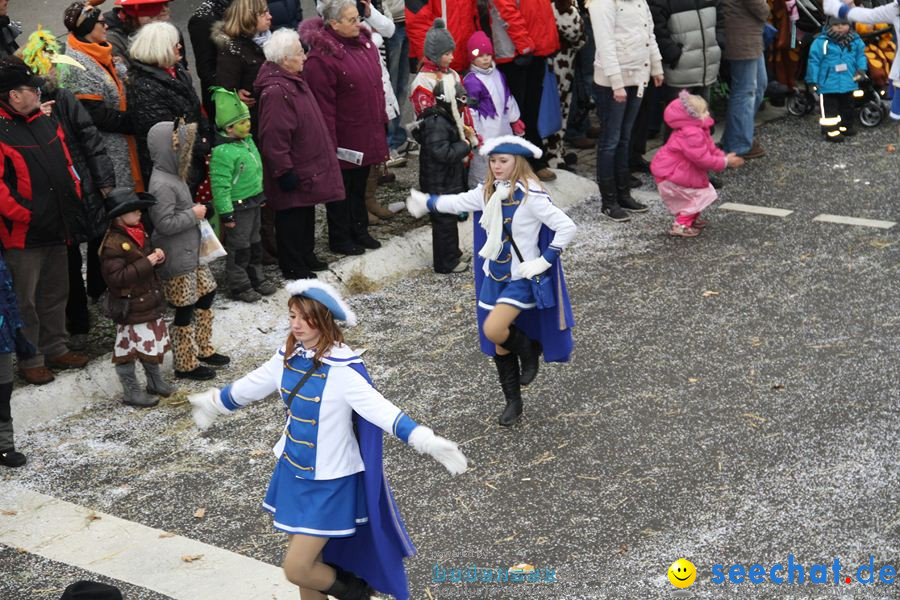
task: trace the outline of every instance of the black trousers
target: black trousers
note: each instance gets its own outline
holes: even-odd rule
[[[368,235],[368,216],[365,204],[365,194],[370,166],[365,166],[352,169],[342,169],[342,175],[345,191],[345,199],[326,204],[329,244],[333,250],[352,245],[358,240]]]
[[[458,264],[462,253],[459,248],[458,219],[456,214],[439,214],[431,213],[430,217],[432,228],[433,263],[435,272],[440,273],[450,273]]]
[[[96,300],[106,289],[106,284],[101,275],[98,252],[102,239],[95,239],[87,242],[87,291],[85,287],[85,280],[82,276],[82,257],[79,244],[69,245],[67,251],[68,258],[69,290],[66,311],[67,328],[70,334],[88,334],[90,329],[88,305],[87,296]]]
[[[852,92],[832,94],[828,93],[820,95],[820,122],[823,135],[831,137],[836,137],[848,130],[852,132],[854,121],[854,109]]]
[[[544,150],[543,142],[538,132],[537,124],[543,87],[543,83],[547,65],[544,57],[533,57],[530,63],[525,66],[518,65],[513,62],[499,64],[499,68],[506,78],[508,86],[520,109],[521,118],[525,125],[525,138],[537,147]],[[548,164],[542,159],[528,160],[535,170],[545,168]]]
[[[311,274],[306,259],[314,254],[315,238],[315,207],[311,206],[275,211],[274,222],[276,239],[278,247],[278,261],[280,269],[285,279],[292,279],[309,278]]]

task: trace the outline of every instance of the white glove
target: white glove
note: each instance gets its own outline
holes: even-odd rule
[[[230,412],[222,403],[220,397],[220,390],[216,388],[211,388],[203,392],[189,395],[188,400],[192,407],[192,417],[195,423],[200,430],[205,430],[215,421],[218,416],[231,414]]]
[[[414,217],[419,218],[428,214],[427,202],[429,195],[414,189],[410,189],[410,193],[406,200],[406,207],[409,213]]]
[[[411,432],[408,439],[409,445],[421,453],[429,454],[444,466],[453,475],[461,474],[467,470],[467,459],[459,449],[456,443],[436,435],[430,428],[419,425]]]
[[[515,274],[522,278],[528,279],[541,274],[548,270],[552,266],[549,262],[541,256],[535,259],[523,262],[518,265]]]
[[[833,16],[837,16],[840,9],[845,3],[840,0],[824,0],[823,5],[823,11],[828,15]]]

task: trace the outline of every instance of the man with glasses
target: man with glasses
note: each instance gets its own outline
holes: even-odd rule
[[[41,113],[41,87],[45,80],[37,76],[17,57],[0,58],[0,148],[4,161],[0,183],[0,241],[12,276],[26,337],[39,351],[34,357],[20,360],[18,364],[21,375],[28,383],[45,384],[55,379],[48,366],[58,369],[83,368],[88,357],[68,350],[65,324],[65,311],[68,294],[67,245],[74,241],[76,232],[84,227],[80,193],[80,181],[73,168],[63,131],[56,119]]]

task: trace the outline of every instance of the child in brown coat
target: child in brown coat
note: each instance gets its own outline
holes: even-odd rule
[[[162,318],[163,296],[159,280],[153,268],[165,260],[163,249],[151,249],[141,222],[141,211],[155,204],[156,199],[148,193],[137,193],[130,189],[117,188],[106,197],[108,216],[111,221],[99,251],[101,272],[109,290],[106,308],[108,315],[116,324],[116,335],[112,360],[124,391],[123,403],[138,407],[150,407],[158,404],[158,399],[149,397],[138,385],[133,364],[140,359],[147,377],[146,393],[169,397],[174,391],[173,386],[164,380],[159,371],[159,366],[170,347],[167,326]]]

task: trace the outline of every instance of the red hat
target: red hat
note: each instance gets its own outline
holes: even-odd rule
[[[116,0],[114,4],[122,9],[123,12],[132,17],[156,17],[170,0]]]
[[[484,32],[479,30],[474,33],[469,39],[467,45],[467,52],[471,60],[485,54],[493,55],[493,49],[492,42]]]

